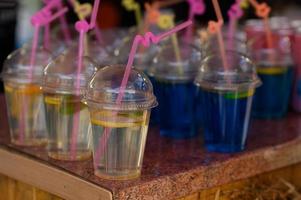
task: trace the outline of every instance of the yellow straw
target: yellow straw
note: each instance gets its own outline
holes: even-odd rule
[[[158,21],[158,26],[163,29],[169,29],[175,26],[174,21],[174,16],[172,15],[160,15]],[[177,35],[175,32],[171,37],[172,44],[174,48],[175,58],[176,56],[176,61],[179,63],[181,63],[181,57]],[[181,76],[183,73],[183,68],[182,66],[178,66],[178,71]]]
[[[135,12],[135,16],[138,28],[140,30],[142,14],[141,13],[141,9],[140,4],[136,2],[133,0],[122,0],[122,4],[128,12],[129,11],[133,11]]]

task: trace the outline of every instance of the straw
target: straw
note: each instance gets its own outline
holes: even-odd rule
[[[95,27],[97,14],[100,1],[101,0],[95,0],[94,6],[93,7],[93,11],[90,23],[89,23],[85,20],[81,20],[76,23],[75,26],[76,30],[80,33],[79,43],[78,56],[77,62],[78,61],[77,75],[76,82],[76,96],[80,96],[80,77],[82,69],[83,64],[83,60],[82,60],[84,53],[84,42],[86,37],[86,33],[91,29]],[[76,112],[74,115],[73,119],[73,123],[71,141],[71,158],[74,159],[76,158],[76,148],[78,132],[78,129],[80,117],[80,113]],[[75,110],[79,110],[81,104],[77,104]]]
[[[48,24],[52,21],[59,17],[68,11],[68,9],[67,8],[63,8],[56,13],[51,16],[51,15],[48,9],[47,4],[47,6],[38,12],[34,15],[33,15],[31,19],[31,23],[34,27],[34,33],[32,46],[30,60],[30,72],[29,76],[31,80],[32,78],[32,74],[34,63],[35,65],[36,52],[38,44],[39,36],[39,32],[40,26],[44,26]]]
[[[269,16],[271,9],[266,3],[259,3],[255,0],[249,0],[250,4],[256,9],[256,15],[261,18],[263,18],[264,25],[265,29],[266,35],[267,44],[268,48],[273,48],[274,45],[273,44],[272,32],[269,23]]]
[[[141,20],[142,16],[141,11],[140,4],[136,2],[133,0],[122,0],[122,4],[126,9],[128,11],[133,11],[135,12],[135,16],[138,28],[139,30],[141,25]]]
[[[226,70],[228,69],[228,65],[226,57],[225,47],[221,31],[221,28],[224,22],[221,12],[219,4],[217,0],[212,0],[212,1],[214,8],[218,20],[217,22],[213,21],[210,21],[209,24],[209,32],[212,33],[217,33],[218,40],[221,56],[224,68]]]
[[[101,0],[95,0],[93,7],[93,9],[91,19],[89,28],[92,29],[95,27],[97,17],[100,1]]]
[[[137,35],[134,39],[130,52],[124,75],[119,91],[116,102],[119,108],[121,104],[123,99],[126,87],[131,71],[138,45],[141,44],[146,47],[149,47],[151,43],[157,44],[159,42],[166,37],[167,37],[191,25],[192,25],[192,21],[189,20],[179,25],[164,33],[157,36],[150,32],[146,33],[144,37],[140,35]],[[96,170],[97,167],[97,163],[99,162],[100,158],[103,154],[108,142],[108,139],[110,135],[111,129],[106,127],[103,136],[101,137],[99,141],[99,145],[95,153],[94,162],[94,166]]]
[[[236,1],[231,7],[228,12],[229,19],[228,36],[228,45],[229,49],[233,49],[234,37],[237,27],[237,23],[238,19],[242,17],[243,15],[244,14],[242,9],[241,8],[241,0],[236,0]]]
[[[60,16],[60,23],[62,31],[64,35],[64,38],[67,44],[69,44],[71,41],[71,35],[69,29],[67,25],[67,21],[66,20],[65,15],[61,15],[63,16]],[[55,7],[59,10],[63,8],[63,6],[61,2],[61,0],[43,0],[43,2],[47,5],[46,8],[50,10],[51,8]]]
[[[165,14],[160,16],[158,20],[158,26],[163,29],[170,29],[174,27],[175,26],[174,21],[174,16],[172,15]],[[175,33],[171,35],[171,39],[174,51],[174,52],[176,59],[177,62],[180,63],[182,59],[181,60],[181,55],[178,41],[177,34]],[[182,66],[179,65],[178,67],[178,71],[181,76],[183,74],[183,70]],[[187,21],[192,21],[190,20],[189,20]]]
[[[89,29],[89,24],[84,20],[80,20],[82,21],[78,21],[75,25],[76,30],[78,31],[80,35],[79,40],[79,45],[77,63],[78,64],[77,68],[76,87],[75,85],[76,91],[76,96],[80,96],[80,77],[83,65],[84,45],[86,31],[87,33]],[[77,103],[75,108],[75,112],[73,118],[73,124],[71,138],[71,158],[74,159],[76,158],[76,152],[77,146],[76,148],[78,132],[80,117],[80,103]]]
[[[194,19],[196,15],[201,15],[205,13],[206,8],[204,3],[203,0],[187,0],[187,1],[189,5],[189,15],[188,19],[194,22]],[[193,26],[190,26],[186,31],[186,41],[191,41],[192,38]]]

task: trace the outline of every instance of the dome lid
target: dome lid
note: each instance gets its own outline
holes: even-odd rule
[[[126,86],[124,90],[124,95],[119,106],[116,104],[117,98],[121,88],[121,84],[124,74],[125,70],[125,66],[121,65],[115,65],[113,66],[108,66],[101,69],[94,75],[91,81],[88,86],[84,99],[88,106],[95,107],[102,109],[117,110],[144,110],[149,109],[156,106],[157,104],[156,98],[153,93],[153,89],[152,85],[150,81],[145,74],[133,68],[132,69]]]
[[[204,59],[202,63],[197,77],[195,81],[197,85],[207,89],[230,91],[244,90],[246,89],[255,88],[261,85],[261,81],[257,75],[256,68],[249,58],[243,55],[233,51],[226,51],[226,59],[229,66],[225,69],[220,55],[218,54],[209,56]]]
[[[52,59],[52,54],[45,49],[41,47],[37,48],[34,66],[30,66],[31,50],[31,45],[24,45],[24,46],[16,50],[9,55],[5,61],[3,67],[2,73],[1,75],[4,80],[8,80],[21,83],[40,83],[42,79],[43,75],[43,70]]]
[[[74,50],[68,50],[60,55],[50,63],[47,66],[44,71],[44,79],[42,84],[43,90],[50,92],[56,93],[77,94],[83,94],[91,78],[98,69],[97,64],[93,62],[90,58],[86,56],[82,57],[82,67],[80,71],[78,71],[78,65],[77,52]]]

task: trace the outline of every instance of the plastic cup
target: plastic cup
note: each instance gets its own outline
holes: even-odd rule
[[[44,67],[50,62],[52,55],[47,51],[41,48],[37,49],[35,63],[31,70],[30,62],[31,52],[31,46],[23,46],[22,48],[18,49],[8,56],[4,64],[2,75],[4,83],[7,109],[11,140],[12,144],[23,146],[37,146],[46,145],[47,141],[47,135],[45,121],[45,112],[42,92],[40,88],[40,84],[43,74]]]
[[[290,54],[283,54],[276,49],[264,49],[257,51],[257,60],[256,62],[257,66],[257,72],[263,83],[261,87],[257,89],[254,99],[254,104],[252,112],[253,117],[266,119],[273,118],[281,118],[285,116],[288,110],[289,102],[290,99],[293,80],[293,70],[294,70],[292,58]]]
[[[92,157],[91,148],[91,127],[89,111],[86,105],[81,101],[85,90],[90,79],[97,69],[95,64],[87,57],[83,57],[83,62],[82,69],[78,75],[77,54],[72,51],[68,51],[58,57],[45,68],[44,75],[44,79],[42,87],[43,91],[46,110],[47,127],[49,136],[48,151],[48,156],[54,159],[71,161],[84,160]],[[77,88],[77,82],[79,76],[79,83]]]
[[[260,81],[256,74],[256,69],[252,62],[245,56],[236,52],[226,51],[226,59],[231,62],[227,69],[224,68],[222,60],[218,54],[210,56],[204,59],[197,77],[195,81],[197,88],[197,105],[198,109],[202,114],[200,120],[204,130],[204,137],[205,145],[208,151],[228,153],[241,151],[244,149],[248,132],[253,95],[256,87],[260,85]]]
[[[90,83],[85,97],[85,101],[89,108],[93,132],[93,142],[94,168],[95,175],[105,179],[120,180],[125,180],[139,177],[141,172],[145,145],[148,130],[150,110],[157,105],[156,99],[153,93],[152,85],[147,76],[140,72],[132,69],[128,82],[126,86],[123,98],[120,104],[116,104],[117,97],[119,92],[122,79],[124,74],[125,66],[109,66],[98,71]]]
[[[195,107],[194,94],[194,86],[193,82],[197,72],[198,65],[201,59],[201,52],[189,45],[190,44],[180,43],[180,61],[175,54],[173,45],[169,45],[163,46],[158,55],[154,58],[154,62],[151,71],[154,84],[159,104],[160,126],[160,134],[163,136],[177,139],[190,138],[197,135],[197,131],[195,122],[194,105]]]

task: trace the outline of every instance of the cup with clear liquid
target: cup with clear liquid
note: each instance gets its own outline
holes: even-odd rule
[[[116,180],[125,180],[140,177],[142,165],[151,109],[157,105],[156,97],[154,96],[151,82],[143,72],[132,69],[128,82],[124,91],[123,97],[120,103],[116,103],[125,70],[125,66],[117,66],[105,67],[99,70],[92,79],[88,87],[84,100],[88,106],[90,112],[93,136],[93,149],[94,169],[95,175],[105,179]]]
[[[61,160],[74,161],[85,160],[91,158],[91,127],[89,111],[86,105],[82,101],[83,94],[90,79],[97,69],[96,64],[88,57],[83,57],[83,63],[81,71],[78,71],[76,58],[76,53],[70,50],[60,55],[45,68],[44,74],[44,78],[42,86],[46,113],[46,123],[49,136],[48,149],[48,156],[54,159]]]
[[[43,75],[43,69],[51,59],[52,55],[48,51],[43,48],[38,48],[36,55],[34,64],[30,64],[31,50],[30,45],[26,45],[19,49],[18,49],[9,55],[6,60],[3,67],[2,77],[4,84],[7,109],[8,118],[11,141],[13,144],[23,146],[42,146],[47,144],[47,134],[45,122],[45,111],[42,92],[40,85]]]

